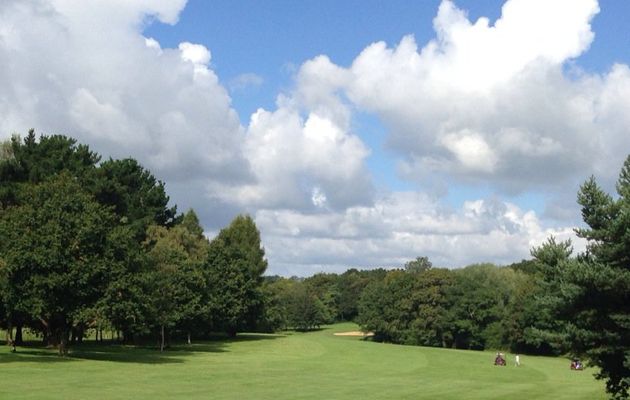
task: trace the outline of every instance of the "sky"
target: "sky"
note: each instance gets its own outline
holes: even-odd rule
[[[580,184],[592,174],[611,194],[623,161],[630,152],[630,26],[630,2],[623,0],[548,0],[306,1],[98,0],[83,3],[71,0],[1,0],[0,11],[0,140],[35,129],[37,133],[70,135],[107,158],[134,157],[166,184],[167,192],[180,211],[195,209],[210,239],[238,213],[250,213],[259,228],[269,264],[267,274],[307,276],[319,272],[342,272],[348,268],[398,267],[419,256],[426,256],[437,266],[455,268],[478,262],[508,264],[529,257],[529,251],[551,235],[572,241],[577,252],[585,246],[572,230],[581,223],[576,197]]]

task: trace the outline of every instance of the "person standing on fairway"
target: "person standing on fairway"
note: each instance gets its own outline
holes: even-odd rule
[[[515,356],[515,366],[520,366],[520,357],[517,353]]]

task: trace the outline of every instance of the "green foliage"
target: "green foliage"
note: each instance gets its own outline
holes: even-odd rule
[[[453,345],[458,348],[482,349],[489,348],[501,348],[506,346],[505,331],[503,323],[507,315],[507,305],[513,288],[511,284],[514,272],[508,269],[499,268],[491,264],[477,264],[455,271],[455,283],[450,289],[448,294],[449,302],[449,328],[452,334]]]
[[[214,329],[223,330],[233,336],[246,325],[247,306],[246,279],[244,272],[246,266],[243,259],[234,259],[229,249],[223,241],[215,239],[210,243],[209,256],[206,265],[205,273],[208,291],[209,318]]]
[[[20,205],[11,207],[5,210],[0,221],[0,234],[3,238],[1,251],[4,260],[3,279],[7,284],[5,301],[13,312],[23,313],[41,322],[48,332],[54,334],[56,339],[64,345],[70,325],[83,308],[93,306],[108,280],[108,265],[116,260],[110,260],[108,228],[113,225],[113,214],[94,200],[73,177],[65,172],[42,183],[28,187],[21,194]]]
[[[137,241],[142,242],[146,237],[146,229],[153,224],[160,226],[171,226],[174,222],[177,207],[168,207],[169,198],[166,194],[164,184],[156,179],[150,172],[146,170],[134,159],[112,160],[111,159],[102,163],[98,171],[98,176],[94,184],[94,193],[99,202],[112,207],[122,223],[130,226]]]
[[[209,315],[215,327],[223,330],[232,336],[246,328],[254,328],[261,315],[264,302],[262,289],[263,275],[267,266],[267,262],[264,257],[264,250],[261,245],[260,234],[254,222],[250,216],[238,215],[229,226],[221,230],[219,234],[210,244],[209,255],[205,264],[205,275],[210,294],[209,305]]]
[[[326,305],[322,302],[314,291],[313,287],[303,282],[296,282],[291,287],[285,298],[286,302],[288,321],[289,326],[301,331],[306,331],[318,328],[331,319],[329,315]]]
[[[578,194],[578,202],[582,207],[582,216],[588,228],[576,229],[577,235],[588,240],[587,253],[572,259],[570,242],[556,243],[553,237],[540,248],[531,250],[542,274],[541,286],[544,291],[538,303],[543,322],[547,324],[540,332],[556,347],[586,358],[594,365],[600,368],[598,378],[606,380],[607,390],[613,398],[628,399],[630,386],[630,181],[630,156],[627,157],[617,184],[618,199],[614,199],[599,188],[593,176],[582,185]]]
[[[15,136],[13,140],[13,152],[17,167],[12,171],[14,180],[35,183],[40,182],[63,171],[68,171],[72,176],[79,177],[83,184],[88,182],[91,175],[100,159],[99,155],[91,151],[87,145],[77,144],[76,140],[62,135],[41,136],[38,142],[32,129],[21,145]]]
[[[208,250],[207,241],[200,232],[199,222],[191,209],[184,219],[188,223],[177,225],[171,228],[154,225],[149,227],[144,245],[147,250],[149,269],[146,273],[145,283],[150,301],[150,310],[154,327],[160,331],[161,341],[161,351],[165,343],[165,329],[169,329],[182,324],[190,326],[203,315],[204,307],[202,300],[202,295],[205,291],[205,282],[201,266],[207,256]]]
[[[15,159],[13,151],[12,141],[10,140],[7,140],[0,142],[0,163],[5,163],[3,162],[11,161]],[[19,140],[18,136],[17,138],[16,136],[15,140]]]
[[[337,283],[338,297],[338,313],[337,320],[344,321],[352,321],[358,316],[358,305],[361,294],[366,287],[376,274],[375,272],[367,271],[358,271],[355,269],[349,269],[340,275]]]
[[[281,330],[288,329],[290,325],[289,321],[288,300],[289,295],[292,291],[292,287],[296,282],[295,280],[283,278],[278,276],[272,276],[270,277],[265,277],[262,287],[263,299],[263,311],[257,324],[257,329],[263,332],[273,332]]]
[[[30,130],[27,136],[22,142],[17,134],[12,137],[10,144],[4,142],[3,147],[6,157],[0,158],[0,208],[15,205],[18,201],[19,193],[22,187],[27,184],[37,184],[48,178],[65,171],[79,180],[85,188],[90,186],[93,179],[93,175],[100,157],[91,151],[88,146],[77,144],[75,140],[67,137],[58,135],[48,136],[43,136],[37,141],[33,130]]]
[[[534,264],[537,271],[550,278],[560,272],[561,265],[569,260],[573,251],[572,245],[570,239],[562,242],[556,242],[556,238],[552,236],[544,243],[539,247],[532,248],[530,252],[534,260]]]
[[[302,280],[294,278],[288,279],[276,277],[269,278],[265,285],[264,327],[275,326],[280,328],[293,327],[303,330],[307,330],[321,325],[325,323],[354,320],[358,314],[359,299],[365,288],[370,282],[383,279],[386,273],[384,269],[361,271],[350,269],[340,275],[329,273],[320,273]],[[276,325],[271,324],[271,320],[278,321]]]
[[[447,292],[454,281],[453,272],[443,269],[430,269],[419,273],[410,274],[399,270],[389,272],[382,281],[376,281],[369,284],[364,290],[359,303],[359,314],[357,320],[364,331],[373,331],[377,340],[390,341],[397,343],[441,346],[446,332],[446,322]]]
[[[42,333],[46,341],[53,344],[65,340],[70,329],[80,337],[86,329],[102,330],[106,325],[121,332],[125,341],[130,342],[163,326],[170,331],[207,331],[212,298],[221,297],[207,292],[207,277],[202,266],[208,261],[208,245],[194,210],[177,217],[175,207],[169,207],[164,185],[134,159],[109,160],[99,164],[100,156],[73,139],[61,135],[35,137],[33,130],[22,140],[16,136],[9,142],[2,143],[0,162],[0,215],[3,237],[0,247],[0,325],[26,327]],[[249,324],[262,304],[259,282],[266,267],[258,233],[250,217],[239,217],[222,237],[230,264],[235,260],[246,274],[227,285],[221,283],[231,275],[215,275],[213,287],[234,286],[249,302],[240,315]]]
[[[305,290],[309,295],[314,297],[313,301],[317,303],[316,307],[321,308],[321,312],[318,313],[319,317],[323,318],[318,325],[325,323],[332,323],[338,320],[340,294],[338,284],[339,278],[338,274],[318,273],[304,280]]]
[[[432,268],[432,264],[426,256],[421,257],[417,257],[415,260],[405,263],[404,267],[405,271],[412,273],[418,273],[423,272]]]
[[[537,271],[534,260],[529,259],[527,260],[524,259],[519,262],[518,262],[508,265],[508,267],[518,272],[523,272],[521,273],[532,275],[530,274],[535,274]]]
[[[600,378],[606,380],[607,390],[614,398],[628,398],[630,386],[630,154],[624,162],[617,184],[618,199],[614,199],[600,189],[592,177],[582,185],[578,194],[578,202],[582,207],[582,216],[589,228],[577,230],[578,235],[588,240],[588,254],[565,264],[560,277],[560,298],[564,305],[557,310],[567,322],[567,335],[572,352],[586,355],[591,362],[601,368]]]

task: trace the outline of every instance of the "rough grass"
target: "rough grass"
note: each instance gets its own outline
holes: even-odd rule
[[[333,332],[357,330],[353,324],[339,324],[317,332],[270,335],[240,335],[236,339],[177,346],[163,353],[154,349],[90,344],[72,348],[70,357],[63,359],[56,356],[54,350],[39,348],[18,348],[18,353],[11,354],[8,347],[0,347],[0,399],[294,399],[440,399],[517,399],[590,400],[605,399],[603,384],[592,377],[593,369],[580,372],[570,371],[568,359],[521,356],[521,367],[514,366],[514,356],[507,354],[508,367],[496,367],[492,365],[494,353],[414,347],[374,343],[354,337],[333,336]]]

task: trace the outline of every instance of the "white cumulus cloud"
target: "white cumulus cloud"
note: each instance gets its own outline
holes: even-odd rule
[[[435,199],[422,194],[410,192],[395,192],[378,200],[371,206],[354,206],[343,211],[327,213],[323,215],[302,213],[291,210],[260,210],[255,214],[256,221],[263,233],[274,273],[289,275],[305,275],[328,270],[341,272],[350,267],[398,267],[420,255],[428,256],[436,266],[457,267],[473,262],[493,262],[503,264],[529,258],[529,250],[534,246],[539,246],[548,236],[553,235],[562,240],[573,238],[575,250],[584,250],[584,242],[576,239],[571,228],[557,228],[545,226],[535,212],[524,210],[513,204],[495,199],[468,200],[460,209],[450,209],[440,205]]]
[[[600,74],[582,72],[576,62],[596,38],[590,23],[600,10],[596,0],[508,0],[503,7],[501,17],[492,23],[485,17],[473,22],[454,2],[442,0],[434,20],[435,38],[424,44],[407,35],[392,47],[381,41],[368,46],[347,66],[336,65],[325,55],[314,56],[296,69],[294,87],[278,96],[275,110],[258,109],[242,127],[225,86],[214,71],[211,50],[202,43],[183,42],[172,49],[141,33],[153,20],[175,25],[185,4],[185,0],[121,0],[86,2],[67,0],[0,1],[0,132],[3,138],[35,128],[38,132],[68,134],[108,157],[134,157],[167,183],[167,191],[181,207],[194,206],[209,231],[215,231],[237,212],[250,211],[260,226],[272,273],[299,274],[357,266],[397,266],[420,255],[428,255],[436,265],[457,266],[479,261],[511,262],[528,256],[529,249],[553,233],[562,239],[573,235],[569,225],[547,222],[544,215],[514,204],[505,194],[549,191],[548,215],[567,219],[567,198],[573,203],[577,183],[593,172],[610,187],[630,146],[630,67],[621,63]],[[387,130],[387,146],[399,163],[401,178],[424,184],[435,181],[446,187],[463,183],[488,187],[497,196],[466,201],[453,209],[422,192],[376,191],[367,164],[373,152],[354,125],[357,111],[376,114]],[[263,77],[245,72],[228,85],[233,89],[262,85]]]
[[[247,175],[248,165],[240,152],[244,133],[226,92],[209,66],[210,52],[204,46],[185,42],[176,49],[163,49],[155,39],[142,37],[141,31],[147,19],[155,18],[165,23],[175,23],[185,1],[137,1],[87,2],[34,0],[21,2],[3,2],[0,6],[0,51],[0,80],[4,88],[0,96],[0,130],[4,136],[14,132],[25,133],[31,126],[41,133],[60,133],[74,136],[107,156],[122,157],[133,156],[163,179],[191,180],[200,179],[237,181]]]
[[[449,0],[443,0],[434,20],[436,38],[420,47],[413,36],[406,36],[395,46],[389,47],[383,42],[374,43],[364,49],[347,68],[334,65],[326,57],[318,56],[302,65],[298,82],[305,98],[318,106],[322,104],[334,105],[346,97],[360,110],[376,113],[388,128],[388,144],[400,157],[401,170],[406,178],[422,183],[437,182],[437,176],[447,183],[488,184],[504,193],[521,193],[529,190],[574,191],[578,182],[592,173],[601,173],[609,183],[614,175],[607,171],[618,169],[630,145],[630,137],[623,127],[628,117],[621,110],[630,99],[628,66],[616,64],[608,73],[590,74],[580,71],[572,61],[587,51],[595,36],[590,23],[600,10],[596,0],[508,0],[503,7],[501,17],[492,23],[486,18],[470,21],[466,13]],[[342,113],[340,119],[352,118]]]

